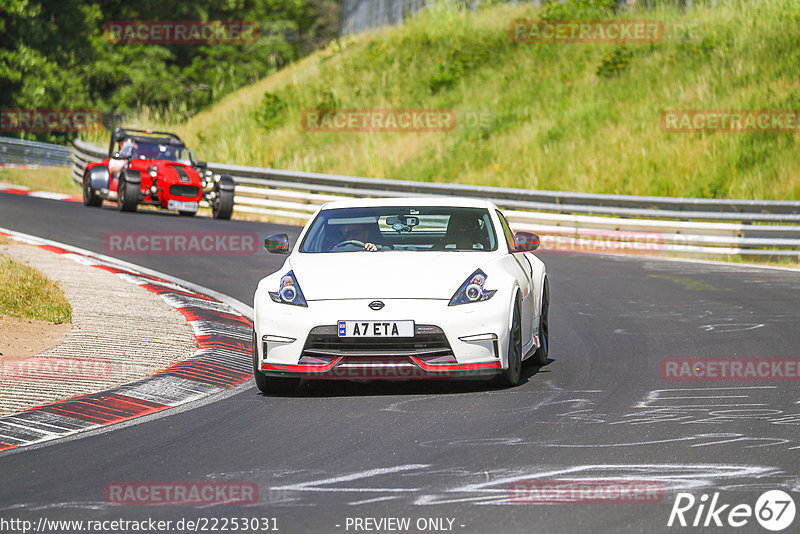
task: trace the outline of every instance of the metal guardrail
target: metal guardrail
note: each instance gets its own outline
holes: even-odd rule
[[[352,197],[455,196],[490,199],[499,205],[517,230],[529,230],[541,234],[543,247],[589,252],[667,252],[683,255],[798,256],[800,249],[800,201],[725,200],[590,194],[367,178],[208,163],[211,173],[231,175],[237,183],[235,201],[236,211],[266,215],[304,222],[325,202]],[[76,139],[72,150],[74,179],[80,183],[86,163],[107,157],[106,150]]]
[[[59,145],[17,139],[4,137],[0,137],[0,164],[13,165],[63,166],[70,165],[70,150],[66,147]]]

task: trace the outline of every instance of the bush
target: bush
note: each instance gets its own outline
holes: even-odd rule
[[[277,95],[268,91],[263,94],[262,100],[258,108],[253,112],[254,118],[259,125],[266,130],[270,130],[280,125],[285,117],[284,113],[287,108],[287,103]]]
[[[604,56],[596,71],[597,75],[605,78],[609,78],[617,76],[629,68],[633,57],[633,52],[623,47],[618,47],[613,50]]]

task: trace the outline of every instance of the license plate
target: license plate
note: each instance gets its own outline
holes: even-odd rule
[[[168,200],[168,209],[173,209],[183,211],[187,211],[196,212],[199,208],[199,202],[185,201]]]
[[[403,320],[401,321],[338,321],[338,337],[414,337],[415,328],[413,320]]]

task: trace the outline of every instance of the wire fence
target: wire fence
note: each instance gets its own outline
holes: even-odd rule
[[[384,26],[399,25],[422,9],[436,1],[443,0],[342,0],[342,6],[340,24],[340,35],[359,33]],[[711,5],[717,5],[719,0],[617,0],[620,7],[631,6],[649,7],[665,3],[673,3],[681,7],[689,8],[696,4]],[[475,10],[487,4],[500,2],[515,3],[526,2],[539,6],[546,0],[449,0],[470,9]]]
[[[343,0],[341,15],[341,35],[358,33],[378,27],[401,24],[405,20],[430,4],[434,0]],[[464,5],[472,9],[476,9],[486,2],[482,0],[463,0]],[[521,0],[531,2],[537,5],[541,4],[541,0]],[[508,0],[515,3],[519,0]]]

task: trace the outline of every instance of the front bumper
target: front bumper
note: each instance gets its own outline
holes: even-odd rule
[[[300,376],[310,379],[381,380],[444,379],[457,378],[474,379],[494,376],[506,366],[505,360],[509,316],[500,293],[487,301],[448,307],[448,300],[418,299],[384,299],[384,309],[375,312],[368,307],[370,299],[310,301],[307,308],[276,303],[256,292],[255,326],[257,339],[257,367],[262,373],[272,376]],[[413,320],[415,324],[415,338],[338,338],[336,326],[339,320],[375,320],[380,321]]]

